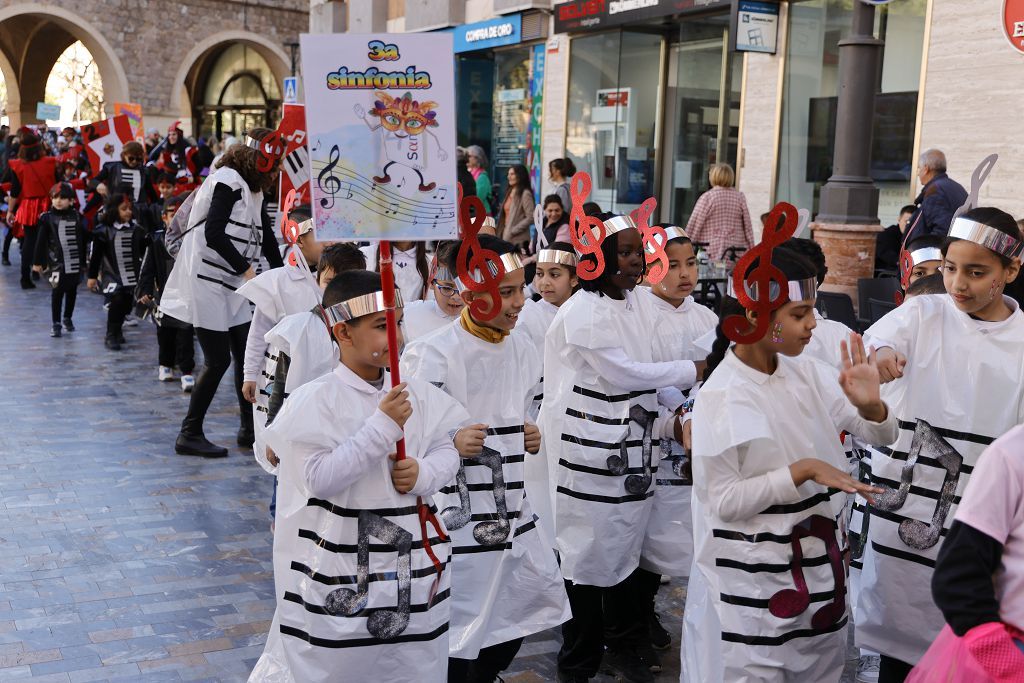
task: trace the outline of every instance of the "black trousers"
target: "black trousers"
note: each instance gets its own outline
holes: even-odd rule
[[[879,679],[879,683],[903,683],[914,666],[897,659],[883,655],[880,656]]]
[[[481,649],[478,656],[475,660],[449,658],[447,683],[494,683],[498,675],[512,663],[522,644],[524,638],[520,638]]]
[[[234,359],[234,381],[243,427],[251,427],[253,419],[251,403],[245,400],[241,390],[243,379],[243,362],[249,323],[231,327],[228,331],[217,331],[196,327],[195,332],[204,356],[204,365],[197,379],[190,398],[189,408],[181,428],[182,433],[193,435],[203,435],[203,422],[222,378]]]
[[[81,274],[73,274],[61,273],[57,288],[53,288],[51,295],[51,315],[53,324],[59,324],[62,318],[71,319],[75,308],[78,287],[81,281]]]
[[[649,639],[642,572],[639,568],[617,585],[605,588],[565,582],[573,618],[562,625],[563,643],[557,657],[559,671],[579,676],[592,677],[597,675],[605,647],[617,651],[634,649]]]
[[[638,568],[636,578],[638,590],[639,598],[642,602],[644,618],[649,620],[655,614],[655,604],[656,596],[661,584],[661,574]]]
[[[9,257],[10,246],[13,241],[14,237],[12,229],[8,227],[3,241],[2,250],[2,256],[5,258]]]
[[[126,317],[133,307],[134,303],[134,299],[131,290],[127,288],[121,288],[110,295],[110,299],[107,314],[107,326],[106,333],[107,337],[119,337],[122,333],[123,324]]]
[[[194,328],[179,321],[167,322],[168,315],[164,317],[157,329],[159,365],[167,367],[178,367],[182,374],[191,375],[195,367]]]
[[[20,241],[21,259],[20,267],[22,280],[30,280],[31,274],[31,269],[34,259],[38,230],[37,226],[23,226],[24,236]]]

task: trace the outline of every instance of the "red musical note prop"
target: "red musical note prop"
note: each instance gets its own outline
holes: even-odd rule
[[[732,315],[722,321],[722,330],[728,338],[737,344],[750,344],[762,339],[769,329],[771,313],[788,301],[788,281],[782,271],[771,264],[772,251],[791,237],[798,227],[798,210],[791,204],[781,201],[773,209],[766,220],[761,242],[750,249],[738,260],[733,275],[733,284],[736,297],[744,308],[757,313],[756,324],[752,331],[744,333],[749,324],[744,316]],[[758,300],[752,299],[747,290],[747,284],[755,285]],[[775,296],[770,295],[772,282],[778,287]]]
[[[804,538],[817,538],[825,543],[827,554],[833,575],[834,592],[832,601],[818,609],[812,617],[811,624],[814,629],[823,630],[831,626],[841,619],[845,611],[845,569],[842,554],[835,536],[835,523],[828,518],[818,515],[813,515],[798,524],[792,531],[790,539],[793,555],[791,563],[791,572],[795,589],[783,589],[775,593],[769,600],[769,612],[774,616],[785,619],[795,617],[806,611],[810,604],[810,594],[803,572],[803,553],[800,541]]]
[[[582,206],[587,202],[592,186],[591,177],[585,172],[576,172],[570,183],[571,207],[569,223],[571,241],[580,258],[577,268],[578,278],[592,280],[600,276],[605,266],[601,245],[606,235],[603,223],[600,219],[586,215]],[[596,263],[582,257],[587,255],[593,256]]]
[[[297,223],[289,217],[290,212],[298,205],[299,199],[296,192],[293,188],[287,194],[280,208],[282,217],[281,233],[284,240],[291,248],[297,244],[299,236],[299,227]],[[288,248],[288,261],[290,265],[298,267],[299,265],[295,249]]]
[[[647,269],[646,278],[651,284],[656,284],[662,280],[667,273],[669,261],[665,248],[667,241],[667,235],[664,229],[657,225],[650,225],[650,220],[656,209],[657,205],[657,198],[651,197],[646,200],[636,209],[630,213],[630,217],[635,221],[642,237]]]
[[[499,289],[505,270],[498,254],[492,250],[485,249],[480,245],[478,237],[480,229],[485,226],[486,214],[482,201],[476,196],[463,197],[460,185],[459,192],[459,216],[462,229],[462,239],[458,253],[457,268],[457,276],[465,288],[477,294],[486,293],[491,294],[490,301],[477,296],[469,306],[469,311],[477,320],[486,321],[494,319],[500,313],[502,304]],[[481,280],[476,280],[473,274],[478,274]]]
[[[271,171],[276,163],[282,158],[287,147],[287,141],[280,131],[276,130],[259,140],[258,152],[259,156],[257,163],[257,169],[262,173],[267,173]]]

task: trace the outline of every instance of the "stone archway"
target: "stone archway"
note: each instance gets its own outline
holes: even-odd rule
[[[78,14],[59,6],[36,3],[20,3],[0,8],[0,69],[8,86],[8,113],[13,127],[36,121],[35,114],[36,103],[42,100],[46,81],[55,61],[68,46],[79,39],[89,51],[98,67],[103,84],[106,112],[112,113],[114,102],[132,102],[128,80],[120,58],[110,43],[96,26]]]

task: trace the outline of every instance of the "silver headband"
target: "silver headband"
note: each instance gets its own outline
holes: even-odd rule
[[[812,277],[801,280],[788,280],[788,301],[800,301],[817,298],[817,277]],[[745,283],[745,288],[749,297],[756,301],[760,301],[757,283]],[[769,285],[769,299],[777,298],[779,291],[779,284],[773,281]],[[727,295],[737,299],[734,285],[734,280],[731,276],[727,282]]]
[[[347,322],[366,315],[386,311],[383,291],[379,291],[357,296],[322,309],[327,324],[330,329],[339,322]],[[403,302],[400,290],[395,288],[395,309],[403,309]]]
[[[496,223],[495,219],[491,216],[485,216],[482,226],[483,228],[487,228],[496,229]]]
[[[517,253],[500,254],[499,259],[506,275],[516,270],[522,269],[524,267]],[[464,285],[461,278],[455,278],[456,287],[460,292],[469,291],[469,288]],[[481,282],[482,278],[479,275],[479,270],[474,270],[468,276],[476,282]],[[491,261],[487,261],[487,267],[492,275],[497,275],[497,268]]]
[[[683,228],[673,225],[662,227],[666,234],[665,244],[661,245],[663,247],[667,246],[668,242],[674,239],[681,238],[689,239],[688,235]],[[645,246],[645,251],[652,254],[656,251],[656,245],[650,242]]]
[[[990,226],[963,217],[959,217],[954,220],[947,237],[966,240],[987,248],[996,253],[1008,258],[1013,258],[1019,256],[1021,252],[1022,242]]]
[[[605,232],[606,238],[619,232],[629,229],[639,229],[634,221],[629,215],[616,215],[602,222]],[[589,245],[589,235],[588,238],[584,243]],[[595,231],[589,230],[590,234],[593,235]],[[577,256],[583,255],[577,251]],[[596,234],[594,236],[596,241]]]
[[[244,144],[248,147],[255,150],[260,150],[260,141],[248,135],[246,135],[244,139]]]
[[[912,265],[915,267],[925,262],[939,260],[940,262],[943,258],[940,249],[936,247],[926,247],[915,250],[910,253]]]
[[[308,219],[298,224],[298,235],[303,235],[313,230],[314,225],[312,219]]]
[[[537,255],[537,264],[550,264],[566,266],[574,269],[578,264],[578,259],[575,253],[554,249],[540,249]]]
[[[448,267],[439,265],[436,269],[434,276],[434,278],[438,280],[451,281],[455,281],[456,279]]]

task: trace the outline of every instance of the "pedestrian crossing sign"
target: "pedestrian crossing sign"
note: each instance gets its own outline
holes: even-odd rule
[[[284,103],[297,103],[297,77],[287,77],[283,79],[283,99]]]

